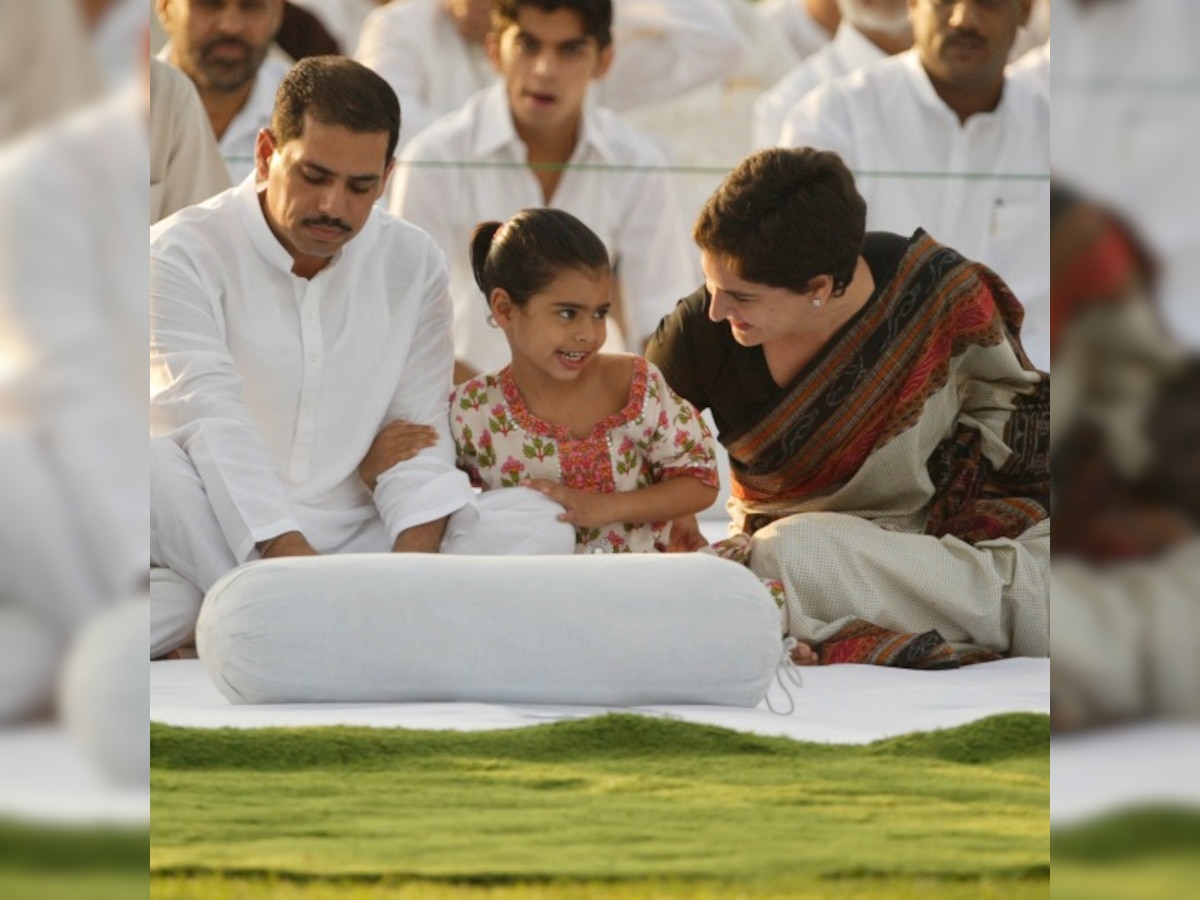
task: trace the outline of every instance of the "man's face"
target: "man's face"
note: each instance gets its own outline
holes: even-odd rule
[[[159,19],[171,41],[173,60],[202,90],[235,91],[253,81],[282,22],[283,0],[156,0]]]
[[[443,0],[446,8],[461,35],[467,40],[476,43],[483,43],[491,28],[491,0]]]
[[[975,87],[990,91],[1002,78],[1005,64],[1019,27],[1028,17],[1032,0],[908,0],[915,44],[924,67],[933,80],[964,90]]]
[[[340,126],[321,123],[306,114],[302,136],[280,145],[269,130],[260,131],[256,152],[257,176],[267,184],[262,205],[270,228],[296,261],[295,273],[311,277],[365,226],[375,201],[382,195],[394,162],[385,160],[389,136],[386,131],[359,133]]]
[[[549,13],[529,5],[519,8],[517,19],[500,33],[489,34],[487,44],[490,58],[505,82],[513,118],[518,127],[539,131],[576,127],[591,79],[603,76],[612,60],[612,45],[601,50],[596,40],[585,33],[581,17],[575,11],[561,8]]]

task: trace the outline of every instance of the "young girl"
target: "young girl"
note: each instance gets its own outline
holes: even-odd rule
[[[491,321],[505,333],[513,357],[510,365],[462,383],[451,396],[450,420],[459,465],[484,491],[523,485],[538,491],[566,508],[559,519],[576,527],[576,552],[646,552],[667,550],[671,519],[699,512],[713,503],[719,489],[714,441],[696,410],[671,390],[657,368],[638,356],[602,353],[614,280],[604,244],[586,225],[561,209],[526,209],[505,223],[487,222],[476,227],[470,247],[475,278],[489,305]]]

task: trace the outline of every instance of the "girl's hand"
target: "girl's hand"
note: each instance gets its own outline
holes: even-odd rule
[[[547,479],[533,479],[522,484],[540,493],[563,506],[566,511],[558,516],[558,520],[580,527],[598,527],[616,522],[611,504],[613,494],[600,494],[583,491]]]
[[[378,477],[396,464],[414,458],[420,451],[433,446],[437,441],[437,432],[433,427],[396,420],[384,427],[375,437],[367,454],[359,467],[360,477],[369,490],[374,491]]]
[[[709,545],[702,532],[695,515],[687,515],[672,520],[667,552],[693,552]]]

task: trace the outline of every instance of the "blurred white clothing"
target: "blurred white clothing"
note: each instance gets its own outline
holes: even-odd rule
[[[212,132],[207,115],[191,80],[181,71],[154,57],[150,61],[150,225],[185,207],[202,201],[230,187],[229,177]]]
[[[795,67],[789,74],[761,96],[755,103],[753,133],[754,149],[761,149],[779,145],[784,123],[790,110],[817,86],[834,81],[857,70],[887,58],[887,54],[849,23],[842,23],[833,40]]]

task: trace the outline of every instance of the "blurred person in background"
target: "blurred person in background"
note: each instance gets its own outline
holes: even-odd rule
[[[491,30],[494,0],[404,0],[381,7],[368,17],[355,58],[379,72],[395,89],[406,115],[405,144],[436,118],[458,109],[475,93],[493,84],[497,77],[484,43]],[[718,78],[736,64],[743,50],[742,38],[723,0],[614,0],[613,41],[621,47],[605,80],[594,87],[594,101],[618,112],[676,96]],[[545,1],[540,7],[548,12],[560,4]]]
[[[157,17],[169,40],[158,57],[182,70],[195,84],[227,167],[231,183],[238,183],[255,169],[254,150],[258,132],[269,123],[278,84],[288,69],[288,64],[268,54],[282,22],[283,0],[155,0]]]
[[[997,271],[1026,307],[1022,341],[1035,365],[1049,367],[1049,189],[1050,111],[1048,98],[1022,82],[1006,80],[1005,67],[1020,26],[1029,16],[1031,0],[908,0],[915,44],[912,50],[815,89],[788,114],[781,141],[784,146],[808,146],[836,151],[859,174],[871,228],[908,234],[917,226]]]
[[[102,73],[106,87],[111,91],[138,77],[140,73],[146,31],[151,16],[150,5],[143,0],[78,0],[90,41],[93,56]]]
[[[1052,693],[1055,725],[1068,729],[1149,715],[1200,715],[1200,669],[1194,649],[1200,630],[1200,381],[1200,362],[1169,334],[1154,303],[1155,262],[1130,229],[1108,210],[1059,185],[1053,193],[1052,265],[1054,296],[1053,462],[1055,531],[1053,567]]]
[[[666,166],[666,158],[653,141],[612,112],[586,102],[590,84],[606,77],[615,52],[611,29],[613,6],[606,0],[497,0],[487,47],[490,60],[503,81],[475,95],[463,109],[434,123],[405,148],[393,187],[390,209],[428,232],[445,253],[450,271],[450,292],[455,305],[456,384],[478,373],[502,368],[510,356],[503,332],[489,325],[486,305],[480,302],[467,251],[473,230],[480,220],[505,220],[524,208],[549,206],[569,211],[601,236],[613,261],[621,288],[618,322],[626,346],[636,353],[677,298],[695,282],[696,274],[681,208],[670,175],[655,170]]]
[[[785,117],[812,89],[910,48],[913,41],[906,0],[838,0],[841,21],[833,40],[799,64],[791,72],[756,101],[754,112],[754,149],[779,145]]]
[[[150,192],[150,225],[186,207],[203,201],[230,187],[229,177],[203,107],[193,84],[181,71],[155,58],[149,59]]]
[[[0,153],[0,620],[0,658],[5,659],[0,686],[0,719],[46,709],[64,654],[96,617],[123,601],[143,597],[145,578],[146,503],[144,441],[141,435],[147,387],[141,356],[146,328],[144,245],[148,150],[145,85],[134,82],[115,96],[57,119],[61,106],[47,102],[25,108],[38,128]],[[27,20],[21,33],[1,32],[56,63],[67,87],[89,59],[77,6],[19,3],[26,11],[55,9],[59,15]],[[80,97],[81,92],[44,84],[23,93]],[[117,671],[93,671],[84,665],[84,679],[101,688]],[[145,677],[135,706],[145,713]]]

